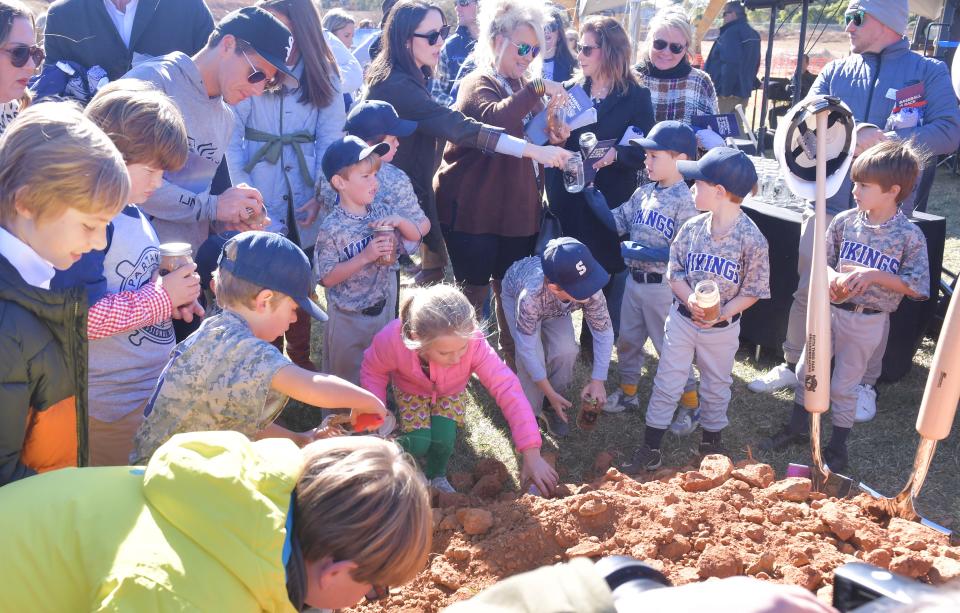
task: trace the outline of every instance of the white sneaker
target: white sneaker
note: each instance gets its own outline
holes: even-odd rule
[[[796,386],[798,381],[795,372],[789,368],[786,364],[780,364],[761,376],[750,382],[747,387],[751,391],[757,393],[771,393],[781,389]]]
[[[669,430],[679,437],[687,436],[694,432],[699,425],[700,421],[700,410],[682,407],[678,407],[676,417],[670,425]]]
[[[629,396],[619,389],[609,396],[602,410],[606,413],[620,413],[626,410],[639,410],[639,401],[636,395]]]
[[[437,490],[441,492],[448,493],[456,493],[455,489],[449,482],[446,477],[440,476],[442,477],[436,477],[430,480],[430,486]]]
[[[862,423],[871,421],[875,416],[877,411],[876,402],[877,393],[873,386],[865,384],[861,384],[857,386],[858,392],[858,396],[855,417],[855,423]]]

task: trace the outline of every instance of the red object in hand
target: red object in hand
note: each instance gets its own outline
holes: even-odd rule
[[[356,421],[353,425],[354,432],[359,432],[375,430],[382,426],[385,420],[380,415],[371,413],[363,413],[358,415]]]

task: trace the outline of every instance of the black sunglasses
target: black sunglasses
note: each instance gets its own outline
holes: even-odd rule
[[[532,46],[528,44],[522,43],[517,43],[510,41],[517,49],[517,54],[522,57],[526,56],[532,52],[532,58],[536,58],[540,52],[540,46]]]
[[[845,13],[844,18],[845,26],[853,22],[855,26],[859,27],[862,26],[866,16],[865,10],[858,10],[852,11]]]
[[[252,72],[248,75],[247,80],[250,84],[256,84],[265,81],[267,81],[264,87],[264,92],[275,92],[279,90],[281,86],[279,70],[274,78],[268,81],[266,73],[256,67],[247,55],[245,51],[240,51],[252,69]]]
[[[23,67],[29,59],[33,59],[35,66],[39,66],[44,62],[45,54],[42,48],[36,45],[27,46],[21,44],[8,49],[1,49],[10,55],[12,65],[18,68]]]
[[[653,48],[656,50],[661,51],[669,46],[670,52],[674,54],[679,54],[683,52],[685,48],[685,45],[677,43],[669,43],[665,40],[661,39],[655,39],[652,44]]]
[[[416,37],[426,39],[429,45],[432,46],[436,45],[438,41],[442,41],[446,39],[450,33],[451,27],[448,25],[444,25],[439,30],[435,30],[424,34],[417,33],[413,33],[412,37]]]
[[[577,53],[582,53],[586,57],[590,57],[593,51],[602,47],[598,45],[596,46],[587,45],[583,45],[577,42],[576,47]]]

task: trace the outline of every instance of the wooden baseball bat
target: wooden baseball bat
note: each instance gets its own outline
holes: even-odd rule
[[[960,397],[960,316],[954,312],[960,309],[957,304],[959,300],[955,294],[951,299],[934,354],[916,424],[916,430],[925,439],[940,441],[947,437],[951,431]]]
[[[806,317],[806,338],[804,396],[804,406],[808,412],[818,416],[829,409],[830,393],[831,334],[829,288],[827,272],[826,245],[826,139],[828,112],[816,113],[816,179],[813,251]]]

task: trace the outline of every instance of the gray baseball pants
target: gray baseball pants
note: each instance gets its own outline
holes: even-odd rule
[[[880,343],[884,328],[888,326],[889,315],[885,313],[869,314],[849,312],[832,305],[831,310],[831,353],[834,364],[830,382],[831,421],[835,427],[850,428],[854,425],[858,393],[856,387],[862,380],[867,369],[868,364]],[[806,373],[805,364],[806,348],[801,354],[797,370],[798,384],[795,390],[795,402],[800,405],[804,405],[803,384]]]
[[[675,303],[666,321],[663,348],[646,414],[646,425],[658,429],[669,428],[689,374],[691,365],[695,363],[701,375],[699,392],[701,425],[706,432],[719,432],[728,425],[727,412],[733,379],[732,372],[736,353],[739,347],[740,320],[722,328],[699,328],[688,318],[678,312]]]
[[[398,289],[395,275],[388,275],[390,286],[384,307],[379,315],[371,316],[356,312],[343,311],[335,306],[327,309],[328,317],[325,329],[321,360],[321,372],[335,375],[359,385],[360,381],[360,370],[364,352],[371,344],[374,336],[395,317],[393,310]]]

